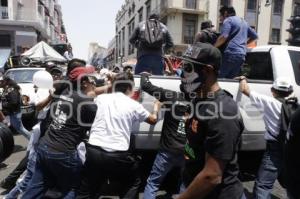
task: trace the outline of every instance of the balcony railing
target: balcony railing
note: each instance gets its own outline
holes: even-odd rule
[[[0,19],[8,19],[9,18],[8,13],[8,7],[0,7]]]

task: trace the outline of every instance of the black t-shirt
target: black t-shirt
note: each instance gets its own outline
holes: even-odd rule
[[[75,150],[80,142],[82,142],[86,135],[87,130],[88,131],[94,120],[97,109],[97,106],[94,104],[93,99],[83,95],[83,94],[73,90],[71,93],[69,89],[65,89],[60,96],[53,99],[50,109],[50,117],[51,122],[46,132],[45,136],[41,138],[41,142],[44,143],[53,149],[62,152]]]
[[[285,148],[286,148],[285,153],[285,159],[286,167],[285,169],[287,173],[287,188],[290,193],[296,198],[300,196],[300,169],[299,171],[300,165],[300,160],[299,156],[300,146],[300,108],[298,108],[291,118],[290,129],[288,132],[288,137],[287,142]]]
[[[149,81],[145,81],[142,85],[143,90],[158,99],[159,101],[164,103],[166,109],[165,113],[160,142],[160,148],[164,150],[176,153],[184,153],[184,147],[186,143],[186,137],[185,124],[186,122],[184,118],[185,115],[188,111],[188,107],[186,102],[182,93],[164,89],[153,85]]]
[[[230,199],[240,199],[243,192],[243,187],[238,178],[239,169],[237,162],[237,153],[241,135],[244,127],[241,117],[240,117],[237,105],[230,94],[223,90],[218,90],[210,99],[195,99],[193,103],[195,108],[195,111],[192,118],[189,120],[188,125],[187,137],[188,141],[185,152],[187,157],[186,166],[183,177],[185,185],[188,186],[203,168],[205,164],[205,157],[206,153],[215,158],[221,160],[226,164],[223,176],[222,183],[215,188],[206,198]]]

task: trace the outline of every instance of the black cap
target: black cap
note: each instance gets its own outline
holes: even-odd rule
[[[50,74],[62,74],[63,72],[62,68],[58,67],[55,67],[50,70]]]
[[[201,30],[214,27],[214,25],[212,25],[212,21],[210,20],[205,20],[207,21],[203,21],[201,24]]]
[[[152,19],[159,20],[159,18],[160,18],[158,14],[154,13],[152,13],[151,15],[150,13],[149,19]]]
[[[189,47],[181,58],[182,60],[193,63],[199,65],[209,65],[213,66],[215,70],[219,70],[221,63],[222,58],[221,53],[218,49],[210,44],[206,43],[197,42]]]

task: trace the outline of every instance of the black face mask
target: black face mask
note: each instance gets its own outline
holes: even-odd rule
[[[193,97],[191,96],[195,96],[196,92],[201,86],[204,82],[205,80],[203,75],[202,68],[204,66],[200,65],[194,64],[190,62],[186,62],[183,66],[183,71],[181,77],[181,81],[180,90],[185,94],[186,98],[187,99],[189,100]]]

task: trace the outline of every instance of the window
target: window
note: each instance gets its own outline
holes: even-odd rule
[[[276,14],[281,15],[283,6],[283,0],[272,0],[274,1],[273,4],[273,13]]]
[[[128,24],[128,35],[129,39],[130,37],[134,31],[135,25],[135,18],[133,18]],[[130,55],[134,53],[134,46],[132,45],[128,42],[128,54]]]
[[[273,81],[273,73],[271,57],[269,53],[267,52],[255,52],[251,53],[247,53],[246,60],[242,69],[242,75],[244,75],[253,80],[266,80]]]
[[[247,7],[248,10],[256,10],[257,8],[257,0],[248,0]]]
[[[1,2],[0,6],[3,7],[8,7],[8,1],[6,0],[0,0],[0,4]]]
[[[300,85],[300,52],[298,51],[291,51],[290,49],[289,53],[291,61],[293,66],[295,78],[297,85]]]
[[[196,9],[196,0],[186,0],[185,3],[185,7],[191,9]]]
[[[0,47],[11,47],[11,37],[8,33],[7,35],[0,35]]]
[[[183,29],[184,37],[184,43],[188,44],[192,44],[194,40],[194,37],[196,33],[197,27],[197,15],[184,15]]]
[[[151,1],[150,0],[146,2],[146,18],[148,19],[150,15],[151,11]]]
[[[280,43],[281,38],[280,35],[281,37],[280,32],[281,32],[280,29],[277,29],[273,28],[271,34],[271,43]]]
[[[294,6],[294,16],[300,15],[300,3],[295,3]]]
[[[139,18],[139,22],[142,22],[143,20],[143,6],[138,12]]]

